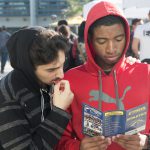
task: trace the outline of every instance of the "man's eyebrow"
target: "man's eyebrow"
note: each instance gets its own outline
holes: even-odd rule
[[[50,68],[44,70],[51,71],[55,70],[61,67],[59,66],[60,67]]]
[[[120,36],[125,36],[125,34],[123,33],[118,35],[117,35],[113,38],[122,37]],[[104,40],[108,38],[102,37],[96,37],[96,40],[103,39],[104,39]]]
[[[118,37],[125,36],[125,33],[123,33],[118,35],[114,38]]]

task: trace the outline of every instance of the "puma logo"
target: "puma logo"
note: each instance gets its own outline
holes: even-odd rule
[[[116,99],[115,99],[111,97],[107,94],[103,92],[101,92],[97,90],[91,90],[90,93],[91,98],[89,99],[90,103],[92,101],[99,101],[99,99],[100,99],[105,102],[108,103],[116,103]],[[122,102],[128,90],[129,91],[131,88],[131,86],[127,86],[126,89],[125,89],[123,94],[121,98],[119,98],[119,109],[120,109],[124,110],[124,106],[123,102]]]

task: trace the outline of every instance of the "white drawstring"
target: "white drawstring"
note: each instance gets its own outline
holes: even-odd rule
[[[42,111],[41,118],[41,122],[45,121],[44,120],[44,99],[42,89],[40,89],[41,97],[41,113]]]

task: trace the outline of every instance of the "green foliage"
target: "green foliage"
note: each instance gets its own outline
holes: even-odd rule
[[[83,9],[83,5],[91,1],[92,0],[67,0],[68,5],[68,9],[67,9],[66,13],[63,14],[67,17],[69,16],[70,17],[80,15],[82,15]]]

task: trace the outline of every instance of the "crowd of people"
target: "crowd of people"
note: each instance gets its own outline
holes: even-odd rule
[[[11,65],[14,69],[0,80],[0,148],[4,150],[49,150],[53,149],[58,150],[143,150],[150,150],[150,65],[145,63],[140,63],[135,60],[130,61],[126,56],[130,56],[143,59],[141,48],[138,57],[133,47],[134,40],[142,37],[141,33],[148,41],[150,29],[142,25],[136,26],[142,20],[136,20],[133,24],[133,32],[130,39],[130,27],[127,20],[112,2],[102,1],[94,5],[88,14],[87,19],[80,24],[79,31],[77,36],[72,32],[66,20],[60,20],[55,30],[56,31],[39,26],[21,28],[10,36],[5,44],[7,48]],[[138,131],[138,123],[133,127],[136,133],[127,135],[125,134],[118,134],[111,137],[106,137],[102,135],[88,136],[82,132],[83,128],[82,115],[83,103],[91,106],[103,112],[119,110],[125,111],[144,104],[147,106],[146,116],[146,122],[142,131]],[[142,43],[139,39],[140,43],[138,47],[142,47]],[[145,59],[149,59],[148,52]],[[143,31],[140,32],[138,28]]]
[[[148,22],[144,23],[143,24],[143,20],[138,18],[132,20],[132,30],[130,40],[130,41],[129,49],[127,53],[128,57],[129,55],[141,60],[141,62],[150,64],[150,54],[149,50],[150,34],[150,10],[148,13]]]

